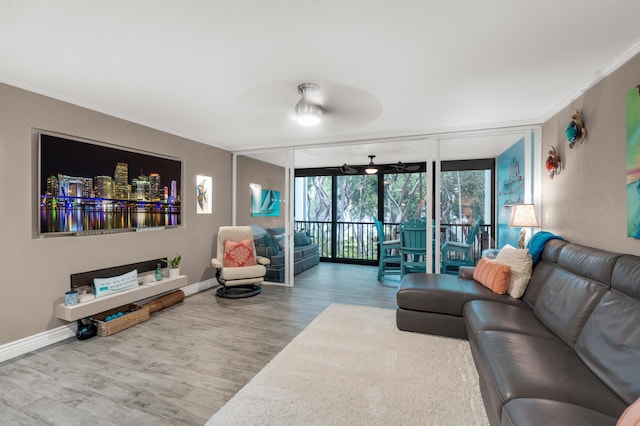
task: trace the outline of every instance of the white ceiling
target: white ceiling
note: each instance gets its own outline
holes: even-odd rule
[[[387,162],[408,161],[415,155],[415,143],[402,142],[404,137],[441,134],[539,124],[640,49],[640,0],[525,0],[446,1],[422,0],[370,1],[301,0],[243,1],[181,0],[91,1],[81,0],[0,0],[0,81],[231,151],[310,145],[316,151],[296,152],[296,163],[304,158],[339,163],[366,163],[368,154],[395,157]],[[315,128],[301,128],[292,121],[293,109],[298,99],[297,84],[312,81],[328,92],[326,122]],[[466,140],[448,138],[442,149],[465,155],[493,156],[501,151],[497,138]],[[346,147],[319,150],[318,144],[364,140],[352,155],[364,160],[349,160]],[[389,138],[395,142],[365,147],[369,140]]]

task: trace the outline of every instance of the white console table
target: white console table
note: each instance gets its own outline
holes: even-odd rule
[[[68,306],[63,303],[56,305],[56,317],[68,321],[73,321],[90,316],[121,306],[178,289],[187,285],[187,277],[183,275],[176,278],[169,278],[165,277],[161,281],[155,282],[150,285],[140,285],[137,287],[97,298],[87,302],[77,304],[72,306]]]

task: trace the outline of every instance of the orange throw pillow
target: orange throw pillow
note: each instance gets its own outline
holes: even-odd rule
[[[473,279],[477,281],[497,294],[505,294],[510,284],[510,274],[511,270],[510,266],[502,265],[493,260],[485,258],[481,258],[473,273]]]
[[[240,267],[256,265],[256,260],[254,240],[250,238],[239,242],[236,242],[228,240],[224,242],[224,252],[223,265],[226,267]]]
[[[639,398],[625,410],[620,418],[617,423],[617,426],[636,426],[640,425],[640,398]]]

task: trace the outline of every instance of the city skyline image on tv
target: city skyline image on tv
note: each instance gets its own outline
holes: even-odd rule
[[[136,228],[176,226],[180,224],[181,182],[182,165],[180,160],[143,153],[101,144],[71,139],[41,132],[39,149],[40,159],[39,179],[40,189],[40,232],[44,234],[51,233],[86,233],[100,231]]]

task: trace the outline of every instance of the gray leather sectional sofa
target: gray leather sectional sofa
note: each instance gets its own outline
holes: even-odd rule
[[[411,274],[404,277],[397,295],[397,325],[398,329],[468,339],[479,376],[480,387],[489,422],[494,425],[615,425],[625,408],[640,397],[640,257],[613,253],[552,239],[546,243],[541,260],[534,268],[531,280],[522,299],[514,299],[507,295],[497,295],[473,280],[468,270],[461,272],[461,277],[431,274]]]

